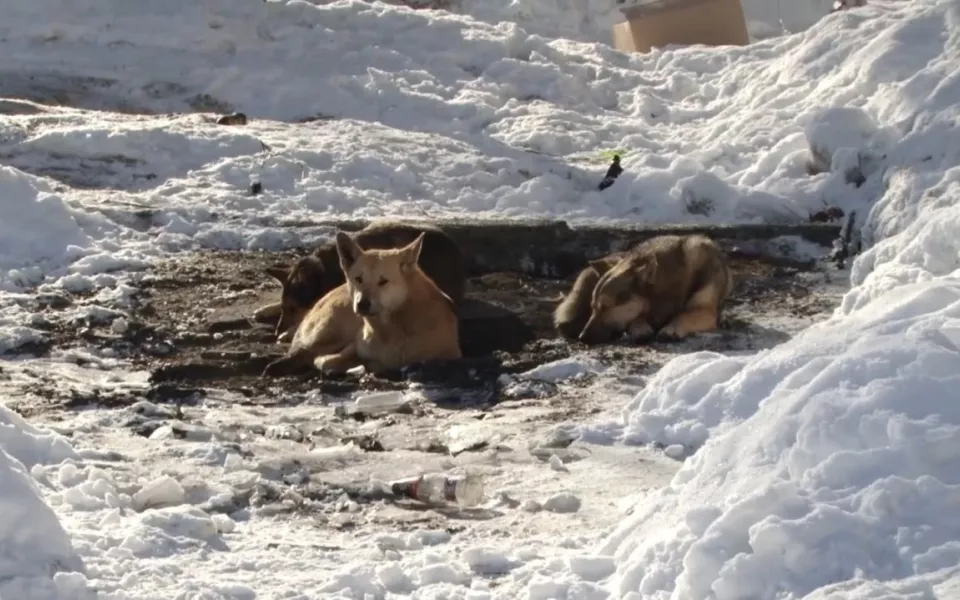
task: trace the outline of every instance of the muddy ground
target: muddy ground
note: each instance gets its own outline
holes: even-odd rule
[[[127,326],[119,330],[109,319],[83,327],[67,326],[50,330],[47,348],[98,347],[153,373],[147,398],[161,402],[195,403],[213,389],[232,391],[251,404],[264,405],[295,403],[310,393],[344,397],[359,390],[377,390],[403,388],[410,379],[446,392],[437,401],[491,406],[505,399],[499,374],[519,372],[587,350],[586,346],[557,339],[551,325],[551,312],[560,294],[569,288],[570,281],[542,279],[516,273],[487,273],[471,279],[467,298],[488,303],[487,309],[471,309],[462,324],[462,344],[467,358],[462,362],[412,370],[389,379],[349,375],[331,380],[311,371],[295,377],[261,378],[263,365],[282,354],[285,347],[275,342],[271,325],[251,321],[252,310],[279,297],[279,286],[262,273],[268,265],[291,260],[287,253],[211,251],[179,256],[158,265],[142,277]],[[698,350],[745,351],[771,346],[788,338],[790,334],[770,326],[770,316],[803,317],[829,310],[828,301],[813,292],[810,274],[755,259],[731,259],[737,285],[717,335],[701,336],[681,343],[656,342],[641,347],[624,342],[589,349],[590,356],[615,364],[623,374],[647,374],[663,362],[663,354]],[[48,399],[57,406],[126,405],[139,399],[132,397],[81,397]],[[55,311],[74,302],[68,297],[40,305],[40,311]]]
[[[97,318],[78,325],[57,317],[97,300],[66,292],[36,298],[32,308],[49,323],[47,342],[33,351],[49,355],[54,368],[31,362],[0,366],[0,392],[6,391],[11,408],[70,437],[77,446],[91,450],[122,477],[152,479],[162,472],[182,482],[206,512],[224,512],[243,522],[249,509],[278,517],[268,527],[290,532],[289,539],[338,539],[345,549],[383,533],[435,529],[464,537],[513,544],[519,535],[558,539],[575,530],[589,537],[614,523],[622,496],[666,485],[691,447],[667,457],[655,439],[648,448],[578,442],[575,425],[609,417],[643,386],[644,380],[674,355],[702,350],[746,354],[781,343],[835,307],[845,275],[778,265],[762,259],[731,259],[737,285],[718,332],[681,341],[635,345],[620,343],[590,348],[556,338],[549,319],[557,298],[571,283],[506,272],[480,274],[471,280],[468,297],[510,310],[489,310],[463,326],[465,348],[489,347],[490,333],[522,347],[493,352],[438,369],[407,374],[423,384],[407,394],[403,410],[366,416],[341,413],[343,402],[355,391],[409,387],[407,381],[349,377],[326,381],[315,374],[264,380],[259,375],[266,362],[284,351],[274,340],[271,327],[247,319],[255,308],[278,297],[279,287],[262,274],[266,266],[291,259],[289,254],[214,251],[177,256],[143,273],[120,326],[116,314],[90,311]],[[478,510],[428,506],[386,496],[369,482],[450,470],[469,470],[483,476],[488,503]],[[597,360],[611,368],[560,381],[499,377],[569,356]],[[584,506],[563,519],[540,506],[555,494],[574,493]],[[151,374],[147,387],[126,366],[100,371],[82,363],[113,355]],[[236,474],[227,473],[225,461],[209,459],[208,453],[231,455],[245,466]],[[260,474],[256,485],[230,488],[248,469]],[[229,502],[213,501],[228,489]]]

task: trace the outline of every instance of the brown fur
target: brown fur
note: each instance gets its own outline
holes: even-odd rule
[[[680,236],[664,235],[645,241],[624,255],[603,273],[591,291],[588,310],[583,308],[588,292],[584,289],[578,290],[579,300],[565,300],[569,307],[575,304],[580,312],[572,311],[567,314],[569,322],[585,318],[586,323],[577,337],[584,343],[592,344],[606,342],[625,332],[637,340],[653,337],[676,339],[717,328],[721,309],[733,288],[732,275],[723,252],[711,239],[701,235]]]
[[[404,248],[386,250],[378,249],[364,250],[349,236],[341,232],[336,237],[337,250],[353,301],[353,310],[360,316],[363,324],[353,343],[338,352],[316,358],[314,365],[322,371],[342,372],[360,364],[374,372],[395,370],[416,362],[461,358],[455,303],[421,270],[419,260],[426,234],[421,234]]]
[[[554,326],[563,338],[577,340],[590,316],[590,303],[594,289],[602,276],[621,260],[623,253],[617,253],[589,262],[587,267],[581,271],[574,283],[572,289],[563,299],[554,311]]]
[[[232,114],[224,115],[217,119],[217,124],[224,125],[246,125],[248,122],[248,117],[243,113],[237,112]]]
[[[318,357],[337,353],[353,343],[362,326],[362,321],[354,311],[351,291],[345,283],[332,290],[312,306],[299,323],[286,356],[270,363],[264,370],[264,376],[274,376],[291,374],[307,366]]]
[[[313,304],[331,290],[345,282],[335,242],[331,241],[319,247],[309,256],[300,259],[290,267],[279,265],[268,268],[265,273],[282,284],[281,302],[262,307],[254,313],[254,318],[261,320],[278,319],[276,333],[281,338],[292,333]],[[423,248],[420,255],[419,264],[427,276],[434,281],[441,290],[457,304],[461,302],[465,293],[468,270],[466,259],[461,250],[449,236],[437,227],[426,225],[413,225],[389,221],[374,222],[351,236],[362,249],[390,249],[405,246],[424,233]]]

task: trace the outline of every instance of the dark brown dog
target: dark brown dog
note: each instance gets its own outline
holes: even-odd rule
[[[458,306],[465,294],[468,269],[466,258],[457,244],[438,227],[422,224],[409,224],[391,221],[374,222],[351,236],[362,249],[390,249],[404,247],[415,241],[421,233],[425,233],[418,264],[426,275]],[[341,269],[336,243],[332,241],[318,247],[311,255],[300,259],[292,266],[273,266],[265,272],[282,284],[281,302],[259,308],[253,316],[258,320],[278,318],[276,332],[278,336],[291,335],[314,303],[330,291],[346,281]]]

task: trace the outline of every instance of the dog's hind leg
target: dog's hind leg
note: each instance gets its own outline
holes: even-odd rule
[[[681,339],[693,334],[716,330],[718,326],[718,310],[722,292],[715,283],[711,282],[698,290],[689,300],[682,311],[663,327],[658,333],[658,337],[669,339]]]

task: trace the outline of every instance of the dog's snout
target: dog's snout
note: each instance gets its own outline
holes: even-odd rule
[[[371,309],[371,304],[370,299],[365,296],[361,296],[357,301],[355,306],[355,310],[358,314],[366,316],[370,315]]]
[[[611,332],[605,327],[600,326],[595,323],[589,323],[581,332],[578,337],[578,340],[582,343],[589,345],[603,343],[609,340]]]

